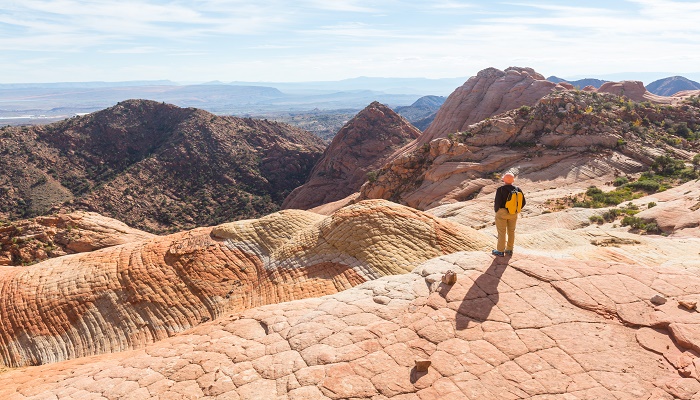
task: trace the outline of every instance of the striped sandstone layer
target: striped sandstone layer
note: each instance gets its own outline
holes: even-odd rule
[[[478,232],[391,202],[373,200],[346,207],[328,217],[300,210],[287,210],[255,220],[240,221],[112,247],[88,253],[71,255],[48,260],[28,267],[0,269],[0,358],[6,366],[36,365],[135,348],[163,339],[229,312],[297,299],[327,295],[385,275],[406,273],[422,262],[436,256],[466,249],[487,249],[490,241]]]

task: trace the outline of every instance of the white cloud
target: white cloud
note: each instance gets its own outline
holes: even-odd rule
[[[448,0],[442,0],[444,1],[439,1],[429,5],[431,8],[445,10],[456,10],[473,9],[475,8],[474,4]]]
[[[374,13],[380,11],[376,8],[358,4],[362,1],[350,0],[308,0],[307,3],[310,7],[322,10],[346,12],[369,13]]]

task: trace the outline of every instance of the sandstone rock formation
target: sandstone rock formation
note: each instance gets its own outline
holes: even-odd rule
[[[413,142],[395,154],[393,158],[403,155],[435,139],[466,130],[470,125],[502,113],[524,106],[534,106],[540,99],[556,90],[573,90],[575,86],[559,79],[557,83],[549,81],[531,68],[510,67],[502,71],[495,68],[488,68],[481,71],[452,93],[437,113],[434,120],[419,139]],[[593,86],[587,86],[583,90],[589,92],[609,93],[626,96],[633,101],[649,101],[662,104],[673,104],[678,102],[678,98],[659,96],[648,92],[642,83],[638,81],[608,82],[599,81],[602,86],[598,89]]]
[[[498,114],[526,105],[530,106],[535,104],[539,99],[552,92],[555,88],[564,89],[564,87],[548,81],[540,74],[529,68],[510,67],[502,71],[495,68],[490,68],[480,71],[476,76],[472,77],[462,86],[456,89],[448,98],[438,112],[432,124],[426,129],[413,148],[445,135],[465,130],[467,126]]]
[[[605,82],[598,90],[599,93],[612,93],[621,96],[625,96],[630,99],[637,102],[646,101],[651,101],[656,103],[669,104],[673,103],[673,98],[658,95],[648,92],[642,82],[636,81],[623,81],[621,82]]]
[[[651,208],[647,208],[638,214],[637,217],[656,222],[660,229],[665,233],[674,235],[676,237],[700,237],[700,181],[695,180],[671,189],[651,195],[635,202],[643,207],[653,202],[655,206]]]
[[[307,209],[341,199],[357,191],[368,178],[368,174],[382,166],[390,155],[399,148],[419,136],[420,132],[403,118],[388,107],[377,102],[373,102],[350,121],[340,130],[313,169],[307,182],[293,191],[284,201],[283,208]]]
[[[470,199],[480,195],[489,195],[498,184],[497,175],[510,169],[517,172],[532,185],[548,187],[572,184],[582,188],[600,181],[609,181],[619,174],[640,172],[647,169],[657,157],[667,154],[681,160],[689,160],[698,149],[698,141],[688,141],[674,134],[668,127],[687,122],[695,128],[700,116],[700,107],[689,100],[677,107],[660,107],[650,103],[637,103],[609,94],[567,91],[560,91],[546,96],[533,107],[523,107],[471,125],[460,133],[431,141],[413,151],[398,156],[378,171],[376,180],[367,183],[362,187],[359,199],[382,198],[421,209],[427,209],[444,204]]]
[[[236,219],[258,217],[277,210],[288,193],[303,183],[326,146],[321,140],[308,132],[280,123],[243,118],[218,116],[194,108],[185,109],[162,103],[143,100],[128,100],[102,111],[44,126],[28,127],[7,127],[0,129],[0,215],[0,220],[13,220],[52,213],[57,206],[63,211],[86,210],[117,218],[131,226],[156,233],[173,232],[197,226],[212,225]]]
[[[24,268],[0,269],[0,360],[7,366],[35,365],[140,347],[165,338],[231,311],[238,311],[263,305],[334,293],[382,276],[409,272],[420,263],[432,257],[465,249],[489,249],[490,240],[476,231],[388,202],[374,200],[346,207],[327,217],[299,210],[282,211],[257,220],[240,221],[107,248],[97,251],[52,259]]]
[[[19,221],[0,227],[0,265],[25,265],[51,258],[75,253],[86,252],[121,244],[149,239],[155,235],[134,229],[119,221],[91,212],[76,212],[69,214],[62,214]]]
[[[266,398],[301,399],[542,399],[551,398],[592,399],[698,399],[700,395],[700,367],[697,311],[677,308],[678,303],[700,295],[700,277],[694,272],[676,269],[538,256],[524,252],[507,259],[491,257],[483,253],[461,252],[430,260],[409,274],[382,278],[325,298],[300,300],[227,315],[189,331],[138,350],[44,366],[21,369],[0,374],[0,397],[10,400],[34,398],[168,398],[251,399]],[[440,278],[448,269],[458,272],[456,285],[444,285]],[[670,299],[664,306],[653,306],[648,299],[659,293]],[[427,372],[415,368],[417,359],[431,361]]]
[[[494,235],[493,225],[486,224],[476,233],[408,208],[380,201],[362,202],[325,217],[298,210],[287,210],[258,220],[240,221],[141,243],[141,249],[161,247],[161,252],[133,252],[133,243],[63,258],[67,264],[90,255],[93,261],[112,251],[124,260],[151,262],[148,271],[160,284],[149,286],[139,283],[140,268],[120,268],[120,290],[95,289],[96,298],[68,297],[79,315],[84,303],[102,306],[104,322],[89,327],[116,326],[113,333],[95,332],[96,341],[139,329],[114,320],[129,320],[141,306],[142,322],[168,321],[148,326],[151,333],[179,319],[195,327],[148,345],[149,339],[134,345],[138,349],[0,372],[0,399],[144,398],[282,399],[447,399],[700,399],[700,326],[697,307],[700,297],[700,237],[686,225],[669,236],[637,235],[613,224],[591,225],[587,217],[600,210],[574,209],[542,213],[543,200],[560,197],[565,189],[555,183],[528,186],[528,206],[518,223],[516,251],[512,258],[492,258],[487,251],[454,251],[487,247],[480,242]],[[655,201],[656,218],[681,221],[697,192],[697,181],[634,201],[640,205]],[[490,196],[478,196],[472,200],[435,207],[430,211],[467,226],[491,219]],[[35,274],[44,269],[46,283],[60,276],[62,288],[75,278],[55,264],[61,257],[23,269]],[[32,337],[47,348],[46,338],[61,331],[61,312],[45,306],[45,336]],[[11,318],[0,318],[1,332],[20,333],[5,322],[22,320],[27,297],[15,295],[3,305],[16,305]],[[0,269],[4,288],[19,286],[6,274],[15,269]],[[455,285],[442,284],[442,277],[449,269],[458,273]],[[417,265],[410,274],[385,276],[382,265],[400,273]],[[419,359],[431,362],[426,373],[415,369]],[[107,312],[108,298],[120,311]],[[246,310],[250,306],[301,298]],[[665,304],[653,305],[652,298],[665,298]],[[47,289],[33,299],[51,295],[50,284]],[[421,256],[438,256],[420,264]]]

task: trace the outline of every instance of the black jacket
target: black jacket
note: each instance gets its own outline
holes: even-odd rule
[[[494,203],[494,212],[498,212],[499,208],[505,208],[505,204],[507,200],[509,193],[514,189],[522,193],[521,189],[515,186],[507,184],[498,188],[496,192]],[[523,203],[522,206],[524,207],[526,203],[525,197],[523,193]]]

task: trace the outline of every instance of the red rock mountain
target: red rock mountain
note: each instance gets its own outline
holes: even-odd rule
[[[700,109],[695,101],[687,100],[677,106],[660,106],[647,102],[638,103],[609,93],[591,93],[583,91],[553,92],[537,102],[536,106],[512,110],[471,125],[459,133],[434,140],[425,145],[397,157],[379,170],[375,180],[362,186],[359,199],[383,198],[423,210],[445,204],[471,199],[480,194],[489,194],[498,181],[493,178],[509,170],[530,181],[530,185],[539,184],[549,186],[564,185],[596,178],[613,179],[615,175],[640,173],[647,170],[660,155],[688,163],[700,148],[700,143],[688,134],[700,128]]]
[[[419,138],[394,155],[392,159],[414,149],[435,139],[466,130],[469,125],[522,106],[534,106],[538,100],[555,90],[570,90],[575,88],[568,82],[552,83],[531,68],[511,67],[502,71],[495,68],[488,68],[481,71],[452,93],[437,113],[434,120]],[[583,90],[624,95],[633,101],[649,101],[659,103],[669,104],[679,101],[677,99],[655,95],[647,91],[641,82],[633,81],[607,82],[599,89],[588,87]]]
[[[99,112],[40,127],[5,127],[0,132],[0,170],[0,219],[15,219],[48,213],[52,209],[97,211],[104,215],[118,218],[131,226],[153,232],[176,231],[186,228],[263,215],[278,209],[286,195],[305,180],[324,147],[322,141],[308,132],[284,124],[247,118],[221,117],[193,108],[182,108],[152,101],[130,100]]]
[[[495,68],[488,68],[481,71],[458,88],[450,95],[438,112],[433,122],[415,144],[414,148],[436,138],[452,133],[462,131],[469,125],[494,115],[517,108],[523,105],[533,105],[538,100],[556,88],[564,89],[571,86],[565,83],[557,84],[548,81],[540,74],[529,68],[510,67],[502,71]]]
[[[283,208],[307,209],[341,199],[357,191],[368,178],[367,174],[381,167],[392,153],[420,135],[420,131],[391,109],[377,102],[373,102],[359,113],[340,130],[314,168],[308,181],[293,191],[284,201]]]

